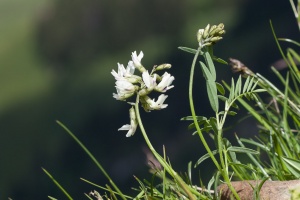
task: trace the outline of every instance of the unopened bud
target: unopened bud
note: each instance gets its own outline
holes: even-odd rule
[[[212,42],[207,42],[203,44],[202,47],[208,46],[212,45]]]
[[[137,83],[141,81],[143,79],[139,76],[135,75],[131,75],[130,77],[125,77],[126,80],[131,83]]]
[[[218,35],[222,35],[225,34],[225,30],[221,30],[223,31],[219,31],[218,34]]]
[[[221,22],[218,26],[218,28],[224,29],[224,24],[222,23]]]
[[[222,29],[218,27],[217,26],[214,30],[209,33],[210,36],[213,36],[219,34],[219,32],[223,30],[224,29]]]
[[[212,38],[211,37],[210,42],[216,42],[222,39],[222,37],[218,36]]]
[[[208,24],[204,30],[203,36],[204,40],[208,35],[210,27],[210,24]]]
[[[211,27],[209,31],[209,35],[212,35],[210,33],[216,29],[217,27],[218,26],[215,25],[211,26]]]
[[[202,41],[202,37],[204,32],[204,29],[199,29],[197,33],[197,41],[200,43]]]
[[[157,70],[171,69],[169,68],[171,68],[171,64],[165,63],[166,64],[162,64],[154,68]]]

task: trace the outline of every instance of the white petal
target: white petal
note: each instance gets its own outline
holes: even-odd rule
[[[125,124],[127,125],[123,125],[120,129],[119,127],[118,131],[123,130],[130,130],[131,126],[129,124]]]
[[[141,59],[142,59],[144,55],[142,51],[139,53],[139,54],[138,56],[135,50],[133,53],[132,51],[132,60],[135,66],[137,67],[141,66]]]
[[[126,69],[126,74],[134,74],[135,68],[134,63],[133,65],[133,61],[129,61]]]
[[[174,80],[175,78],[169,74],[170,73],[165,72],[162,77],[162,79],[160,83],[155,87],[155,90],[161,92],[165,92],[170,89],[174,87],[173,85],[171,86],[170,86]]]

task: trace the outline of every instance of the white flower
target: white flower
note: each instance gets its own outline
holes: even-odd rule
[[[157,98],[159,99],[155,102],[154,98],[152,101],[150,98],[145,99],[148,104],[149,105],[151,110],[160,110],[165,108],[169,105],[167,104],[163,104],[166,99],[169,96],[162,94]]]
[[[135,68],[133,61],[129,61],[126,69],[126,72],[130,74],[134,74]]]
[[[117,99],[118,100],[124,100],[133,95],[136,90],[138,86],[133,85],[133,84],[126,80],[119,80],[117,81],[116,82],[116,86],[115,86],[117,90],[117,94],[113,93],[113,97]]]
[[[153,90],[153,89],[156,85],[156,75],[155,75],[152,77],[150,76],[148,71],[144,71],[146,72],[143,72],[142,77],[145,84],[148,90]]]
[[[118,129],[119,131],[122,130],[128,130],[128,133],[127,131],[126,137],[130,137],[133,136],[136,131],[138,124],[136,117],[135,111],[133,107],[129,110],[130,116],[130,125],[128,124],[122,126],[122,127]]]
[[[123,64],[118,63],[118,73],[114,70],[113,69],[111,73],[115,78],[117,80],[121,80],[125,78],[129,78],[133,76],[135,69],[134,65],[132,61],[129,61],[127,66],[125,70],[125,68]]]
[[[145,71],[146,71],[146,70],[141,63],[141,59],[142,59],[144,55],[142,51],[141,50],[138,56],[135,50],[133,53],[132,51],[132,55],[131,58],[132,56],[132,61],[135,67],[142,73]]]
[[[162,77],[162,79],[159,84],[155,87],[155,90],[159,92],[165,92],[170,89],[174,87],[175,86],[171,85],[173,81],[175,78],[169,74],[170,73],[165,72]]]
[[[135,50],[133,53],[132,51],[132,57],[131,55],[133,63],[135,66],[136,67],[140,67],[141,65],[141,59],[142,59],[144,55],[142,51],[141,50],[138,56]]]
[[[117,82],[116,80],[116,84],[115,88],[116,87],[118,91],[118,93],[125,93],[123,94],[133,93],[135,90],[135,86],[131,83],[125,80],[118,80]]]

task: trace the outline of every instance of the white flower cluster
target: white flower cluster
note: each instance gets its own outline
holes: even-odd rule
[[[164,103],[164,102],[168,96],[164,94],[161,94],[156,101],[148,96],[152,91],[156,91],[162,93],[164,93],[175,86],[171,85],[175,78],[166,72],[161,76],[154,72],[158,71],[171,68],[171,64],[163,64],[158,66],[154,66],[151,72],[149,73],[142,64],[141,61],[144,55],[142,51],[137,55],[136,51],[131,54],[132,59],[128,63],[126,69],[123,64],[118,64],[118,73],[113,69],[111,73],[114,77],[116,81],[116,86],[117,93],[113,93],[113,97],[118,100],[125,101],[130,97],[135,94],[139,94],[139,99],[143,107],[146,112],[150,112],[152,110],[159,110],[167,107],[169,105]],[[132,136],[135,132],[138,125],[136,118],[135,111],[133,107],[130,110],[130,125],[126,124],[117,130],[128,130],[127,137]],[[143,76],[134,75],[135,69],[137,69]]]

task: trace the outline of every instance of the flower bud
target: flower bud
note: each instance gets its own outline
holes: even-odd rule
[[[210,33],[216,29],[217,27],[218,26],[215,25],[211,26],[211,27],[209,31],[209,35],[212,35]]]
[[[224,29],[224,24],[222,23],[221,22],[218,26],[218,28]]]
[[[156,70],[160,70],[169,69],[171,68],[171,64],[165,63],[166,64],[162,64],[160,65],[155,67]]]
[[[218,36],[212,38],[211,37],[210,42],[214,42],[214,43],[222,39],[222,37]]]
[[[208,37],[209,30],[210,28],[210,24],[208,24],[204,30],[203,36],[203,40],[204,39]]]
[[[125,77],[126,80],[131,83],[137,83],[141,81],[143,79],[139,76],[135,75],[132,75],[128,77]]]
[[[225,30],[222,30],[218,32],[218,35],[222,35],[226,33]]]
[[[197,41],[200,43],[202,41],[202,37],[204,32],[204,29],[199,29],[197,33]]]
[[[217,26],[214,30],[209,33],[210,36],[218,35],[221,30],[222,32],[222,29],[218,27]]]
[[[212,42],[207,42],[203,44],[202,47],[208,46],[212,45]]]

